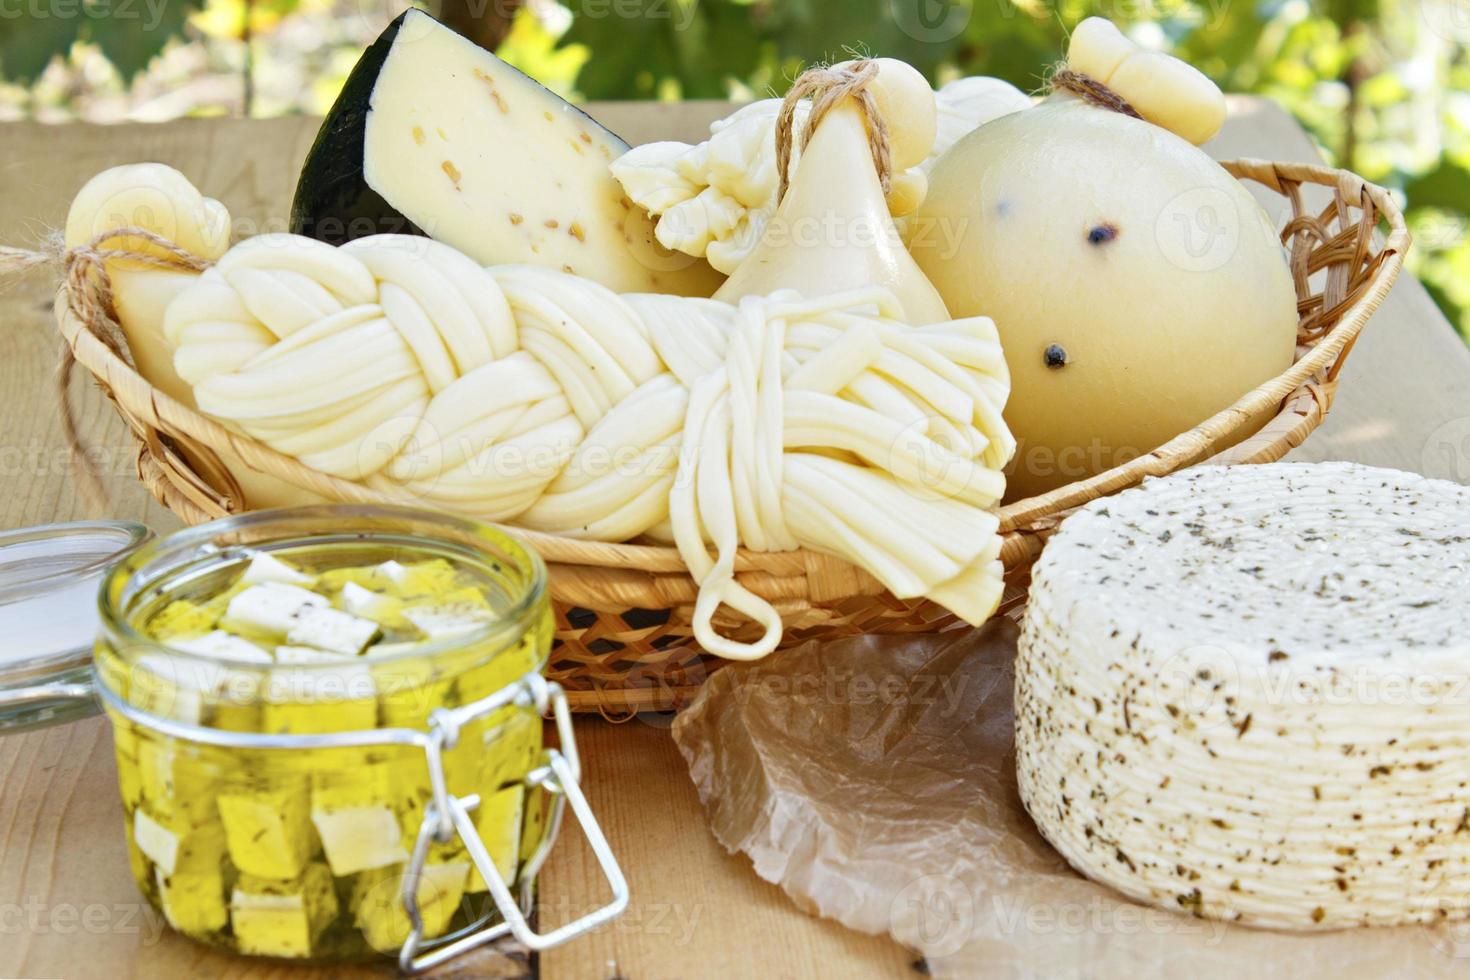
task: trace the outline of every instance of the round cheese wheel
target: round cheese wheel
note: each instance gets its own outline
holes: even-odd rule
[[[1348,464],[1281,464],[1191,470],[1089,505],[1062,524],[1035,568],[1017,659],[1016,734],[1020,794],[1039,829],[1076,869],[1137,899],[1182,912],[1269,927],[1315,929],[1435,920],[1470,907],[1470,488],[1409,474]]]
[[[1296,342],[1296,295],[1274,224],[1241,183],[1199,149],[1158,126],[1068,98],[997,119],[970,133],[941,158],[929,175],[929,193],[906,223],[909,250],[953,316],[989,315],[999,328],[1015,386],[1005,414],[1020,447],[1008,477],[1010,500],[1042,493],[1144,455],[1223,409],[1291,365]]]

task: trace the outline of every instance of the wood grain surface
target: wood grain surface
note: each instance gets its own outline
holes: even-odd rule
[[[510,948],[485,951],[440,971],[452,976],[523,976],[647,980],[688,977],[915,977],[923,963],[886,938],[859,935],[807,915],[714,842],[663,718],[612,726],[596,719],[579,722],[588,795],[625,867],[633,895],[629,913],[596,934],[535,958]],[[391,964],[320,971],[226,956],[170,933],[135,892],[127,868],[109,733],[99,719],[0,739],[0,976],[127,978],[385,975]],[[0,129],[0,244],[36,246],[62,222],[71,196],[92,173],[118,163],[155,159],[171,164],[229,207],[241,235],[283,228],[298,164],[315,133],[316,120],[294,118],[265,121],[187,120],[153,126],[65,127],[13,124]],[[1470,356],[1418,283],[1406,276],[1377,315],[1351,358],[1333,415],[1295,458],[1341,458],[1470,480]],[[49,313],[54,277],[42,269],[0,285],[0,525],[7,528],[91,516],[134,517],[165,533],[177,524],[135,484],[131,446],[120,423],[88,382],[72,386],[82,427],[111,497],[97,512],[80,495],[60,438],[52,379],[58,344]],[[1224,133],[1208,148],[1217,156],[1312,160],[1316,153],[1283,111],[1264,103],[1236,99]],[[590,853],[571,824],[542,879],[541,927],[556,925],[604,900]],[[593,113],[635,143],[662,138],[696,139],[728,105],[688,102],[680,106],[594,105]]]

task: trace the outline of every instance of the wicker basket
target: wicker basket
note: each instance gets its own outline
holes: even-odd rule
[[[1243,396],[1237,403],[1146,455],[1086,480],[1007,505],[1001,511],[1009,604],[1022,601],[1030,566],[1053,528],[1074,507],[1198,462],[1259,463],[1280,459],[1320,424],[1331,406],[1340,368],[1365,323],[1390,290],[1410,241],[1401,213],[1388,192],[1350,173],[1319,166],[1240,160],[1223,164],[1236,177],[1256,181],[1287,198],[1292,216],[1281,232],[1298,298],[1298,355],[1291,369]],[[720,662],[689,643],[690,619],[697,589],[673,547],[588,542],[516,529],[516,533],[540,551],[550,567],[558,636],[549,674],[567,688],[576,709],[624,719],[639,710],[667,710],[681,705]],[[103,338],[116,336],[107,323],[83,324],[64,293],[56,305],[58,325],[73,355],[96,379],[138,438],[137,472],[154,496],[189,524],[246,510],[243,494],[215,451],[227,452],[247,465],[331,500],[392,502],[392,498],[312,469],[195,412],[154,388]],[[786,621],[784,644],[852,634],[932,631],[955,623],[954,616],[927,600],[897,600],[866,572],[829,556],[810,552],[764,553],[741,551],[736,564],[742,583],[774,604]],[[1303,184],[1329,188],[1332,201],[1315,214],[1303,203]],[[717,619],[717,626],[747,640],[749,624]],[[1249,426],[1274,408],[1276,413],[1255,432]],[[1387,225],[1387,237],[1376,234],[1380,221]]]

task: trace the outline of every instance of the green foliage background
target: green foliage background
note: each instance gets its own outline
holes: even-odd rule
[[[1264,94],[1284,106],[1308,129],[1331,161],[1402,192],[1417,240],[1411,265],[1461,332],[1470,333],[1470,0],[565,0],[434,0],[462,29],[467,17],[497,22],[484,35],[500,39],[500,54],[564,93],[587,99],[664,98],[750,98],[782,93],[805,65],[866,53],[902,57],[939,83],[962,74],[993,74],[1028,90],[1038,86],[1045,67],[1061,58],[1069,29],[1087,15],[1108,16],[1144,43],[1174,52],[1195,64],[1228,90]],[[0,75],[29,84],[56,58],[73,57],[79,46],[100,49],[125,85],[179,37],[222,41],[239,27],[247,71],[260,36],[307,10],[342,21],[366,22],[368,37],[396,13],[372,0],[163,0],[156,26],[146,30],[118,15],[120,5],[148,0],[0,0],[0,12],[71,3],[80,16],[0,16]],[[329,99],[335,87],[318,81],[319,96]]]

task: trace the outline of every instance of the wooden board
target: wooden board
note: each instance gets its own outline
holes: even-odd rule
[[[627,872],[633,896],[629,914],[590,937],[530,960],[489,951],[454,966],[455,975],[598,978],[864,976],[914,976],[914,955],[886,939],[857,935],[799,912],[778,890],[755,877],[744,857],[726,855],[707,832],[700,806],[661,719],[614,726],[594,719],[579,722],[589,795]],[[388,966],[352,971],[314,971],[223,956],[168,932],[136,894],[127,871],[110,743],[105,725],[97,721],[0,739],[0,976],[116,977],[382,975]],[[266,121],[188,120],[154,126],[60,127],[16,124],[0,127],[0,243],[35,246],[62,223],[70,198],[87,177],[106,166],[143,159],[171,163],[229,206],[239,235],[283,228],[296,168],[315,133],[316,121],[296,118]],[[1418,283],[1406,277],[1369,326],[1348,366],[1335,412],[1297,458],[1343,458],[1470,479],[1470,414],[1462,399],[1470,383],[1470,356]],[[59,435],[51,378],[57,347],[49,311],[54,279],[41,270],[0,286],[0,527],[95,516],[135,517],[164,532],[177,524],[135,485],[131,445],[120,423],[90,384],[73,390],[84,432],[103,468],[112,501],[96,513],[79,497]],[[1311,144],[1276,106],[1238,100],[1223,135],[1210,148],[1217,155],[1314,160]],[[575,830],[570,830],[542,876],[542,927],[557,924],[599,902],[595,869]],[[697,139],[728,105],[690,102],[680,106],[596,105],[593,113],[634,142],[663,138]],[[1077,942],[1080,970],[1085,968],[1083,940]]]

